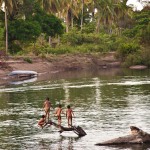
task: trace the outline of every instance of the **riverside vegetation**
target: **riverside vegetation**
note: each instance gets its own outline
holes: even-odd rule
[[[33,0],[21,1],[16,0],[16,1],[5,2],[5,12],[1,11],[0,14],[0,51],[6,51],[7,55],[16,56],[36,56],[44,58],[54,55],[69,54],[91,54],[115,52],[116,58],[122,62],[123,66],[128,67],[132,65],[143,65],[150,66],[150,51],[149,47],[150,35],[150,9],[147,5],[141,12],[134,12],[126,6],[126,1],[124,2],[109,0],[104,1],[100,0],[90,1],[91,0],[80,1],[82,2],[76,1],[75,2],[62,0],[61,2],[57,1],[49,1],[47,4],[42,1]],[[32,63],[32,58],[26,58],[24,59],[30,63]],[[0,2],[2,6],[2,0]],[[6,45],[4,44],[6,40]]]

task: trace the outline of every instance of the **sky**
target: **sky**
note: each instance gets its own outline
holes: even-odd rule
[[[150,3],[150,0],[128,0],[126,4],[128,6],[133,8],[133,11],[141,11],[144,7],[144,2]],[[141,2],[140,3],[140,1],[141,1]]]

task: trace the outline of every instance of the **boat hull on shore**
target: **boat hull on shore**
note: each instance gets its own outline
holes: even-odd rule
[[[38,73],[34,71],[22,70],[18,70],[14,71],[13,70],[10,74],[9,72],[9,76],[14,77],[22,78],[26,77],[30,78],[35,77],[39,74]]]

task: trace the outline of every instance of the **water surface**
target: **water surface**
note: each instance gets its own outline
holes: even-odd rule
[[[16,150],[19,149],[24,150],[29,149],[34,150],[43,150],[47,149],[56,150],[98,150],[117,150],[121,149],[132,150],[141,150],[150,149],[150,146],[143,144],[144,145],[123,146],[115,146],[111,147],[107,146],[100,147],[94,145],[97,143],[120,136],[126,135],[130,133],[129,126],[134,125],[150,133],[150,108],[150,70],[140,71],[125,70],[119,71],[113,71],[109,72],[105,71],[97,72],[78,72],[62,74],[56,74],[50,77],[46,80],[42,79],[31,83],[15,84],[10,84],[0,87],[0,149],[12,149]],[[56,107],[60,102],[63,106],[64,111],[69,103],[74,110],[75,116],[73,120],[74,125],[79,125],[86,131],[87,135],[79,139],[76,134],[72,132],[65,132],[60,135],[57,128],[51,126],[43,129],[40,129],[37,125],[38,120],[43,113],[43,109],[42,109],[44,98],[49,96],[54,107]],[[67,122],[64,116],[62,118],[62,125],[67,126]],[[58,122],[54,116],[54,110],[52,110],[51,117],[53,121]]]

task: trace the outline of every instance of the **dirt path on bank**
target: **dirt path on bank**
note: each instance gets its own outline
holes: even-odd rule
[[[73,54],[64,55],[54,56],[50,56],[46,58],[32,57],[26,57],[27,58],[33,62],[31,63],[25,61],[25,57],[13,57],[9,57],[7,60],[1,59],[0,64],[0,83],[2,83],[4,78],[12,71],[15,70],[30,70],[38,72],[39,74],[44,73],[54,73],[79,70],[83,70],[100,69],[119,68],[120,66],[120,62],[115,58],[115,54],[113,52],[104,55],[96,54],[77,54],[73,55]]]

